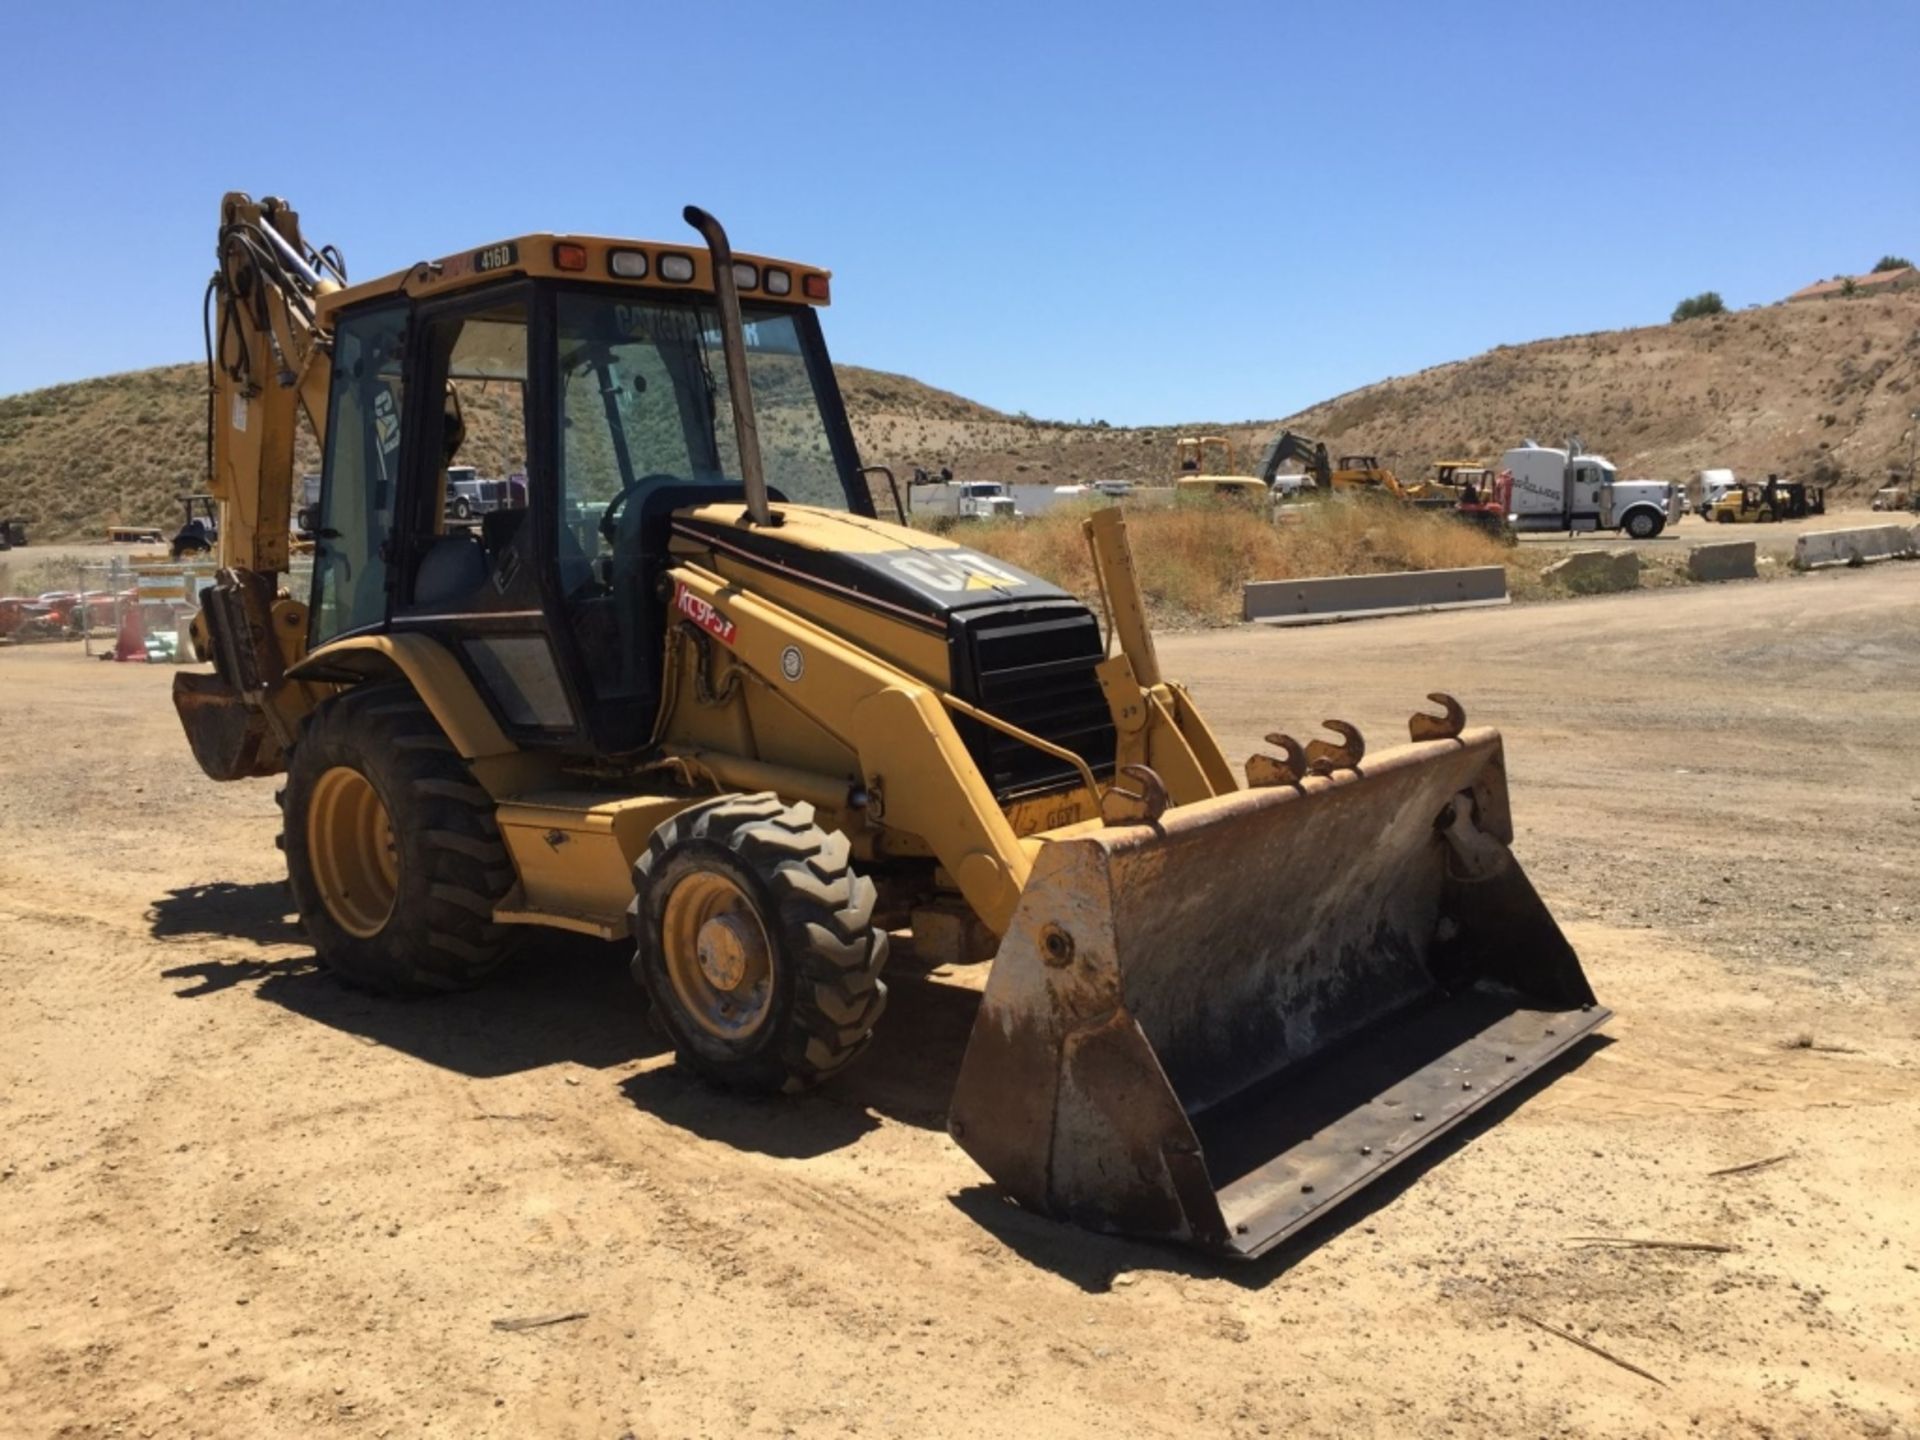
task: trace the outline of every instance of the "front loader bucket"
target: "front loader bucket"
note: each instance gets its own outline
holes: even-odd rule
[[[1028,1207],[1102,1230],[1183,1241],[1244,1258],[1260,1255],[1503,1092],[1604,1021],[1575,954],[1508,849],[1511,831],[1500,737],[1486,728],[1383,752],[1352,769],[1168,809],[1155,824],[1075,829],[1045,843],[995,960],[952,1102],[952,1136],[1006,1191]]]

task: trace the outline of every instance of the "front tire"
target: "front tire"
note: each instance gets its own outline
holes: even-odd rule
[[[464,521],[469,520],[473,514],[471,504],[465,497],[455,498],[452,508],[453,516],[456,520]]]
[[[1648,540],[1658,535],[1662,527],[1657,517],[1642,511],[1628,516],[1625,527],[1629,536],[1637,540]]]
[[[773,794],[723,796],[691,807],[660,826],[634,868],[635,896],[628,914],[636,945],[633,973],[649,994],[654,1016],[673,1043],[679,1063],[723,1087],[759,1093],[796,1092],[810,1088],[845,1067],[866,1047],[887,1000],[880,974],[888,954],[888,935],[872,921],[877,895],[872,882],[852,871],[847,837],[820,830],[808,803],[786,804]]]
[[[293,749],[282,799],[289,882],[301,920],[322,964],[349,984],[384,994],[436,993],[469,988],[507,959],[513,931],[491,919],[515,878],[489,798],[410,686],[390,683],[358,687],[330,700],[315,712]]]

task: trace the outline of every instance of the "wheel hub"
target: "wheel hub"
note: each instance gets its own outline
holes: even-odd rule
[[[752,1034],[766,1019],[772,1008],[774,956],[764,923],[748,894],[728,876],[713,870],[699,870],[682,877],[667,896],[661,919],[661,941],[667,974],[675,995],[689,1017],[704,1030],[725,1040],[740,1040]]]
[[[380,933],[392,913],[398,892],[399,852],[388,811],[368,777],[350,766],[335,766],[319,776],[307,806],[307,847],[311,870],[322,901],[333,920],[354,937],[365,939]]]
[[[709,983],[718,990],[730,992],[738,990],[746,979],[750,970],[764,966],[764,953],[759,953],[763,942],[756,922],[742,911],[730,911],[707,920],[700,928],[696,945],[697,963]]]

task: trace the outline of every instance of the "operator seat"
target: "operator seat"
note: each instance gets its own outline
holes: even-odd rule
[[[664,478],[635,489],[617,518],[611,566],[611,596],[576,608],[575,626],[582,635],[596,628],[584,612],[590,607],[611,605],[618,640],[610,647],[600,646],[597,660],[610,669],[594,677],[595,688],[609,707],[602,724],[615,748],[639,746],[651,731],[660,692],[667,628],[671,622],[657,587],[670,561],[671,514],[678,509],[745,501],[740,483],[721,483]],[[786,504],[786,495],[769,486],[770,501]]]
[[[416,566],[412,602],[418,608],[435,609],[453,605],[470,597],[485,583],[490,569],[486,549],[478,538],[468,532],[438,535]]]

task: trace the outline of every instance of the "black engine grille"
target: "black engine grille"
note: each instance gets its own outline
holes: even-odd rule
[[[1110,710],[1093,669],[1105,656],[1096,619],[1084,606],[1065,600],[958,611],[949,614],[953,683],[956,695],[990,714],[1080,756],[1101,779],[1113,773],[1116,739]],[[998,800],[1005,801],[1075,784],[1079,774],[1071,765],[977,721],[956,716],[960,734]]]

